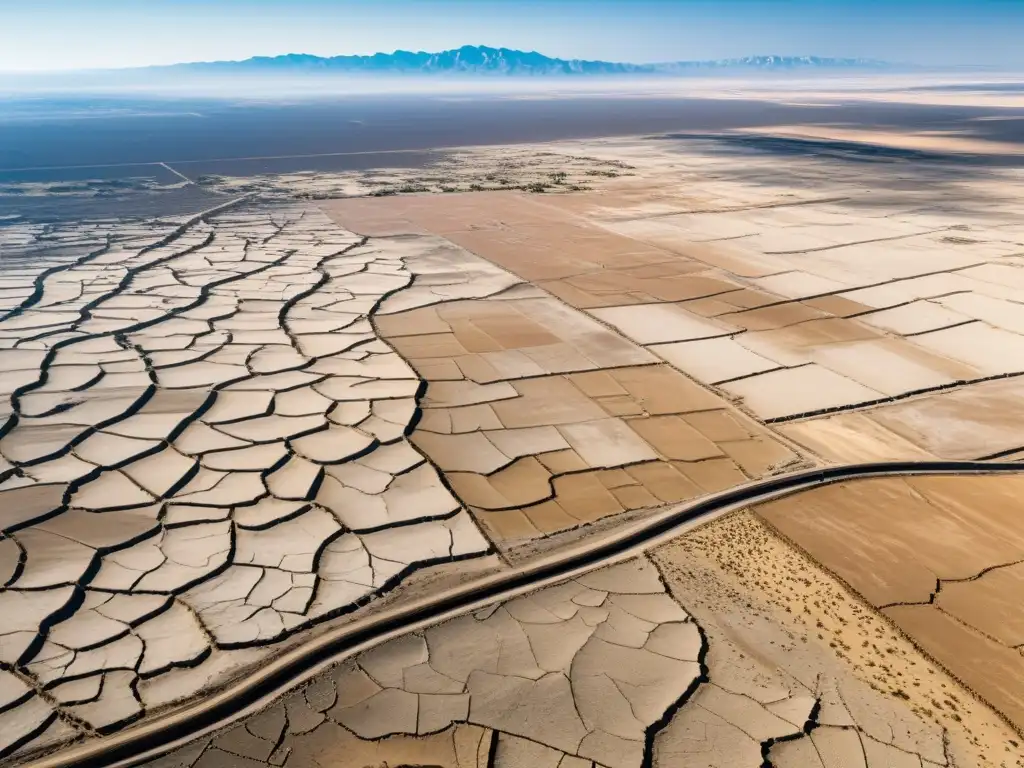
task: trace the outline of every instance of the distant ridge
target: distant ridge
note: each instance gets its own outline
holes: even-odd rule
[[[199,73],[257,73],[278,72],[428,75],[455,74],[471,75],[552,76],[647,74],[679,74],[712,70],[770,70],[885,69],[894,66],[885,62],[865,59],[828,58],[812,56],[783,56],[769,55],[707,61],[683,61],[652,64],[636,64],[604,61],[554,58],[535,52],[467,45],[459,48],[436,53],[403,51],[365,55],[323,57],[307,54],[289,54],[273,57],[256,57],[240,61],[201,62],[145,68],[151,70],[172,70]]]

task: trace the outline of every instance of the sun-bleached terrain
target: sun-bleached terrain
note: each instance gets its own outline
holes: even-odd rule
[[[1016,379],[1024,370],[1018,271],[1024,242],[1015,214],[1020,211],[1020,169],[982,169],[908,159],[867,163],[853,162],[860,151],[855,144],[842,150],[852,161],[814,155],[812,141],[782,165],[777,157],[749,153],[745,140],[729,139],[694,151],[692,142],[669,140],[669,150],[656,141],[609,150],[662,179],[655,192],[625,181],[619,191],[552,200],[555,206],[587,217],[607,229],[692,260],[691,285],[699,278],[709,282],[686,295],[674,294],[671,307],[651,307],[641,299],[588,295],[593,311],[694,378],[736,400],[752,414],[822,456],[840,461],[906,457],[979,458],[1020,448],[1019,432],[1014,425]]]
[[[817,561],[833,571],[965,684],[998,707],[1019,730],[1024,722],[1024,659],[1021,655],[1019,604],[1015,597],[1023,556],[1016,500],[1020,495],[1021,477],[924,477],[856,482],[828,487],[756,507],[757,513]]]
[[[486,285],[478,273],[487,269],[498,279],[487,300],[439,302],[434,306],[382,313],[376,322],[381,333],[428,383],[423,416],[411,440],[445,472],[449,482],[497,542],[513,542],[579,526],[610,515],[682,501],[807,463],[805,458],[722,398],[709,393],[595,315],[561,298],[544,275],[589,272],[621,259],[640,271],[663,260],[661,252],[554,214],[532,199],[499,193],[492,195],[394,198],[387,201],[356,200],[325,204],[325,211],[345,224],[380,233],[407,243],[410,231],[430,225],[474,261],[458,266],[478,287]]]
[[[153,768],[442,766],[449,768],[662,768],[692,766],[920,768],[1024,765],[1016,571],[1020,563],[1018,478],[1001,460],[1024,453],[1020,414],[1024,368],[1024,236],[1019,167],[971,162],[955,142],[919,156],[895,139],[783,130],[579,141],[455,152],[427,167],[181,180],[199,213],[5,222],[0,229],[0,528],[0,756],[18,766],[114,765],[125,754]],[[854,480],[808,489],[841,466],[929,460],[932,473]]]

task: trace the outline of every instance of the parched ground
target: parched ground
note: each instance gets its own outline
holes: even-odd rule
[[[767,764],[783,768],[845,766],[1014,766],[1024,764],[1024,749],[1019,733],[986,702],[923,652],[916,636],[908,636],[854,591],[793,546],[755,514],[744,510],[697,530],[651,553],[664,574],[672,594],[686,606],[708,634],[710,682],[664,729],[656,741],[656,765],[758,765],[753,755],[758,741]],[[786,695],[811,697],[816,703],[804,738],[774,739],[743,717],[753,701],[771,712],[784,705]]]
[[[1022,487],[1021,477],[928,477],[860,481],[832,486],[758,506],[754,511],[818,562],[835,573],[959,679],[999,709],[1019,730],[1024,724],[1024,657],[1021,653],[1021,606],[1017,598],[1024,559],[1024,529],[1021,525],[1019,500]]]
[[[629,179],[591,195],[544,199],[547,204],[641,243],[688,259],[685,277],[663,275],[662,285],[683,283],[685,291],[625,296],[619,278],[607,283],[599,272],[574,278],[553,290],[580,303],[698,381],[738,401],[748,412],[822,457],[840,462],[903,458],[979,458],[1011,454],[1020,449],[1020,377],[1024,372],[1024,315],[1020,314],[1024,236],[1017,220],[1021,211],[1020,168],[980,168],[951,162],[954,157],[877,156],[884,147],[848,145],[840,149],[809,140],[760,144],[742,136],[713,139],[654,139],[643,142],[606,141],[604,152],[625,160],[659,182],[647,186]]]
[[[449,482],[501,547],[560,531],[616,514],[690,499],[809,463],[806,458],[721,396],[711,393],[595,315],[553,295],[539,272],[564,270],[558,259],[572,260],[570,269],[590,271],[621,261],[656,270],[675,257],[581,223],[567,222],[532,199],[498,193],[491,195],[401,198],[385,201],[343,201],[324,206],[333,217],[362,231],[398,233],[379,237],[380,243],[417,240],[409,231],[432,222],[448,243],[460,244],[458,269],[483,289],[486,280],[480,273],[494,274],[494,288],[484,300],[441,301],[430,307],[408,308],[398,299],[378,314],[375,326],[428,384],[421,420],[411,440],[444,471]],[[497,252],[504,237],[516,242],[505,260]],[[534,267],[534,249],[544,248],[543,266]],[[374,228],[357,223],[368,208]]]
[[[869,163],[811,150],[779,156],[727,137],[600,141],[456,155],[447,168],[469,192],[414,192],[413,169],[390,175],[376,196],[311,202],[324,195],[367,194],[366,177],[203,180],[214,207],[200,215],[7,224],[0,230],[0,390],[0,755],[19,761],[138,725],[224,689],[286,651],[366,617],[719,491],[816,465],[880,460],[1009,456],[1023,450],[1017,418],[1024,354],[1017,171],[887,158]],[[442,765],[450,768],[713,766],[1022,766],[1012,570],[1018,565],[1015,477],[898,480],[830,487],[718,520],[652,552],[389,641],[319,674],[279,701],[152,763],[164,768]]]

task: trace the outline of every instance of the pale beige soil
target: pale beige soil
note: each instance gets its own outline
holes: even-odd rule
[[[848,202],[867,194],[868,176],[856,168],[836,167],[828,178],[812,159],[787,164],[784,178],[804,178],[813,188],[800,190],[795,179],[772,191],[741,180],[717,180],[723,162],[701,153],[700,143],[673,146],[672,156],[649,144],[610,140],[566,146],[564,152],[590,150],[595,157],[616,158],[637,168],[634,178],[610,180],[595,192],[543,197],[504,192],[470,196],[423,196],[327,203],[324,207],[342,223],[367,233],[435,232],[514,273],[614,329],[725,396],[742,399],[741,408],[761,419],[788,419],[829,409],[852,409],[923,390],[940,390],[995,375],[1016,373],[1024,353],[1011,254],[1024,247],[1013,233],[971,207],[974,196],[1009,194],[997,170],[971,188],[958,218],[933,216],[909,190],[887,204],[888,215],[860,212]],[[762,173],[782,160],[753,155],[747,160]]]
[[[823,458],[842,463],[848,462],[938,458],[953,459],[971,459],[997,455],[1002,460],[1011,461],[1020,454],[1022,424],[1019,415],[1024,404],[1017,380],[1008,380],[983,383],[930,396],[924,396],[860,411],[797,421],[774,426],[776,431]]]
[[[973,384],[987,377],[1019,374],[1024,356],[1019,257],[1024,243],[1012,220],[1024,210],[1019,194],[1019,170],[986,169],[952,176],[937,186],[926,167],[901,166],[906,179],[894,182],[886,165],[845,163],[826,157],[775,157],[767,153],[713,155],[701,141],[641,142],[617,139],[586,143],[593,156],[615,158],[635,166],[637,175],[586,194],[544,198],[542,202],[674,256],[689,271],[679,280],[714,279],[702,296],[642,297],[640,302],[673,301],[675,306],[654,318],[651,308],[628,308],[638,299],[621,295],[617,306],[593,296],[594,273],[548,283],[580,307],[590,307],[687,374],[731,396],[744,397],[742,407],[759,418],[790,420],[812,410],[860,410],[873,401],[906,397],[923,389],[936,392],[862,411],[878,425],[865,425],[855,456],[890,458],[919,456],[922,452],[955,458],[986,456],[1014,446],[1014,426],[976,422],[971,410],[929,405],[999,385],[1004,397],[1016,398],[1016,378],[997,385]],[[824,437],[836,430],[801,421],[789,435],[802,434],[820,455],[841,461],[851,450]],[[895,424],[916,409],[931,422],[920,438]],[[848,421],[843,414],[821,417],[842,425]],[[894,429],[905,441],[883,437]],[[943,444],[944,435],[964,434]],[[738,346],[755,357],[731,351]],[[583,145],[568,143],[566,152]]]
[[[707,648],[698,624],[670,597],[654,566],[642,557],[515,598],[390,641],[335,666],[262,712],[147,764],[152,768],[242,766],[377,768],[381,765],[438,766],[445,768],[641,768],[650,749],[646,732],[678,703],[702,673],[701,659]],[[795,726],[780,720],[784,733]]]
[[[917,460],[927,460],[936,458],[933,454],[882,426],[867,413],[861,412],[796,422],[777,426],[776,430],[820,456],[839,463],[856,463],[904,459]]]

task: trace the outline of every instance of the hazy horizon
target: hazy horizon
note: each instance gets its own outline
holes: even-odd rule
[[[321,56],[361,55],[402,50],[437,52],[470,44],[539,52],[551,57],[637,63],[727,59],[755,55],[808,56],[873,59],[934,67],[974,65],[1014,69],[1024,67],[1024,46],[1019,45],[1019,30],[1024,28],[1024,3],[1005,0],[892,0],[885,2],[835,0],[430,0],[221,0],[214,6],[200,0],[89,0],[36,0],[5,9],[5,22],[0,32],[0,71],[26,73],[139,67],[304,53]]]
[[[192,59],[159,64],[131,65],[124,66],[39,70],[0,69],[0,74],[17,75],[35,75],[107,73],[134,70],[163,70],[194,65],[240,63],[263,59],[284,59],[291,57],[311,56],[320,59],[328,59],[363,56],[409,54],[439,54],[466,48],[484,48],[530,54],[539,54],[551,59],[565,61],[584,61],[631,65],[659,65],[679,63],[705,63],[770,57],[819,59],[833,61],[860,61],[894,65],[898,68],[901,64],[920,69],[943,69],[942,65],[917,65],[911,62],[898,62],[867,57],[843,57],[823,56],[813,52],[782,54],[772,51],[754,51],[738,56],[709,59],[680,58],[655,61],[639,61],[620,59],[596,58],[584,59],[558,56],[543,50],[515,48],[505,45],[485,45],[471,42],[444,49],[432,50],[400,48],[361,53],[314,54],[300,50],[274,54],[257,53],[243,58],[203,59]],[[353,73],[359,76],[403,76],[417,73],[401,72],[379,72],[368,71]],[[950,69],[965,68],[993,68],[994,65],[959,64],[945,66]],[[473,72],[463,76],[476,76]],[[505,73],[493,73],[505,77]]]

